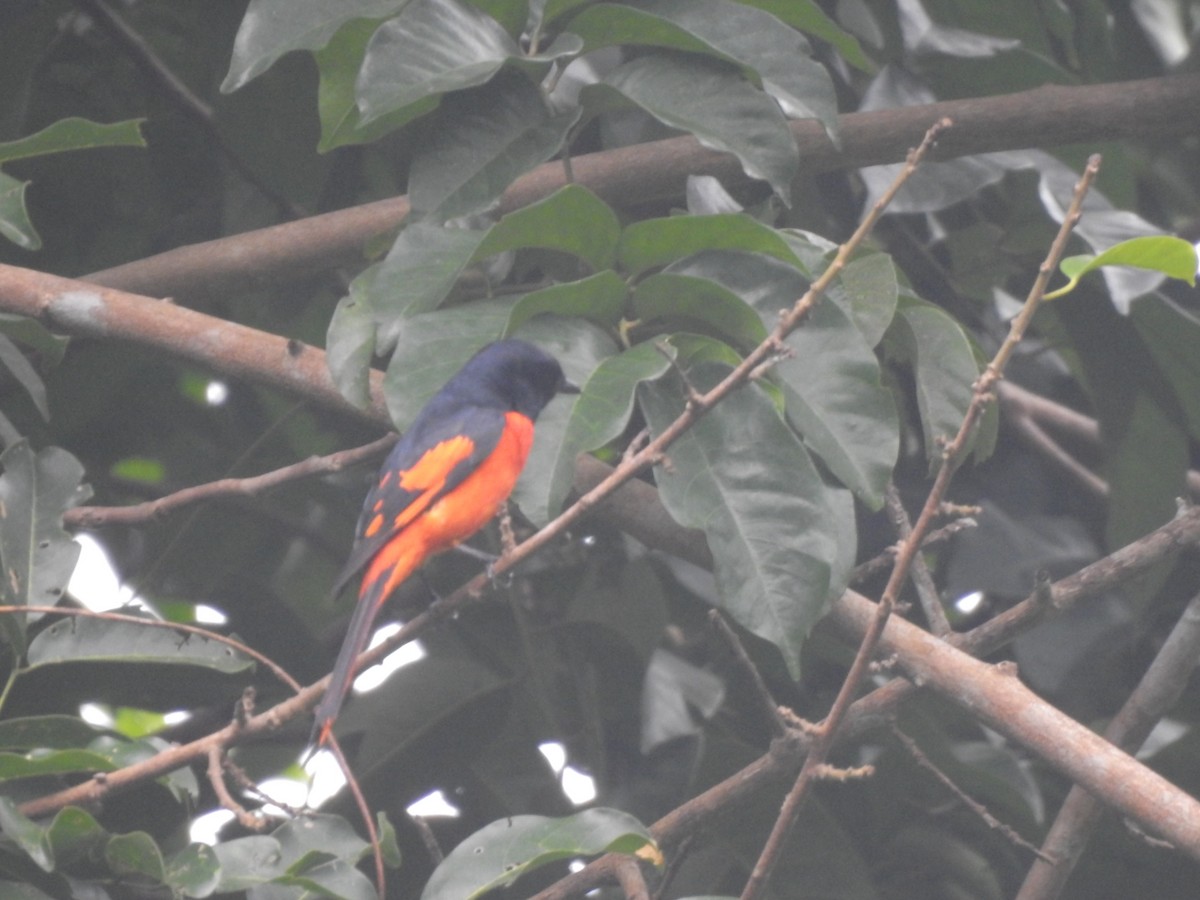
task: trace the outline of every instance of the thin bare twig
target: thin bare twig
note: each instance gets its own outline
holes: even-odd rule
[[[781,737],[786,734],[789,728],[761,675],[749,657],[733,629],[727,623],[719,610],[713,608],[709,613],[709,619],[715,630],[724,640],[731,650],[735,661],[751,685],[753,695],[758,703],[761,718],[767,723],[774,737]]]
[[[786,797],[776,822],[753,868],[741,895],[742,900],[754,900],[764,889],[819,766],[825,763],[838,727],[866,671],[873,648],[898,594],[899,582],[906,577],[909,563],[917,551],[933,516],[923,513],[923,528],[919,525],[908,539],[903,541],[897,562],[879,605],[878,625],[864,636],[860,649],[823,725],[818,728],[816,737],[795,784]],[[927,132],[921,144],[910,153],[906,165],[864,220],[857,234],[874,225],[896,193],[915,171],[942,131],[950,127],[952,123],[943,119]]]
[[[1012,843],[1027,850],[1048,863],[1053,864],[1053,860],[1024,838],[1010,826],[996,819],[985,806],[966,794],[957,784],[926,756],[917,743],[897,726],[893,725],[892,733],[918,765],[927,770],[957,798],[989,827],[1000,832]]]
[[[952,630],[930,572],[922,554],[918,553],[913,556],[911,578],[927,620],[933,633],[943,637],[950,634]],[[889,482],[885,495],[885,504],[901,542],[908,540],[912,532],[911,523],[894,483]]]
[[[901,545],[895,543],[876,556],[856,566],[851,574],[850,581],[852,585],[860,583],[880,571],[892,568]],[[922,543],[922,549],[928,549],[948,540],[960,531],[978,526],[977,520],[968,516],[956,520],[928,533]]]
[[[161,518],[189,505],[218,498],[234,496],[251,496],[291,481],[338,472],[346,468],[381,456],[397,439],[396,434],[389,434],[368,444],[322,456],[316,456],[259,475],[240,478],[231,477],[185,488],[154,500],[125,506],[82,506],[65,511],[63,518],[64,527],[91,528],[118,524],[125,525],[140,524]]]

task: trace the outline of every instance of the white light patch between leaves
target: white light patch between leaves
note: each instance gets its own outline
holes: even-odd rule
[[[460,810],[448,801],[441,790],[436,790],[427,794],[408,806],[406,810],[412,817],[429,818],[435,817],[456,818],[460,816]]]
[[[356,677],[353,684],[354,693],[367,692],[377,687],[399,668],[418,661],[426,656],[424,648],[419,641],[411,641],[387,656],[375,666],[371,666]],[[399,631],[402,626],[398,623],[391,623],[378,629],[373,635],[369,646],[374,647]]]

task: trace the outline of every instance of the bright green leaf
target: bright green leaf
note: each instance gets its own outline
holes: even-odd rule
[[[577,185],[567,185],[544,199],[506,215],[491,230],[480,244],[473,261],[507,251],[528,248],[550,249],[572,254],[585,261],[597,271],[611,266],[620,235],[618,220],[610,207],[585,188]]]
[[[168,857],[166,861],[163,882],[168,886],[187,897],[206,897],[215,891],[220,877],[219,872],[220,866],[213,848],[203,843],[192,843]]]
[[[1182,239],[1170,235],[1136,237],[1117,244],[1096,255],[1080,255],[1064,258],[1060,264],[1060,270],[1070,279],[1067,285],[1046,295],[1046,299],[1054,299],[1071,291],[1085,274],[1105,266],[1123,266],[1155,271],[1169,277],[1195,285],[1198,265],[1197,252],[1194,245]]]
[[[66,749],[86,745],[98,735],[97,729],[77,717],[62,715],[45,715],[10,719],[0,722],[0,748],[8,750],[42,748]]]
[[[113,771],[115,767],[103,756],[83,750],[63,750],[59,751],[35,751],[22,755],[7,753],[0,753],[0,780],[4,781],[37,776],[84,772],[88,773]]]
[[[137,831],[115,836],[110,839],[105,848],[105,860],[115,874],[150,880],[158,885],[163,882],[166,872],[165,862],[161,852],[152,837],[145,832]]]

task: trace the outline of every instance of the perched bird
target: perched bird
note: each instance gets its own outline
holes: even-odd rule
[[[534,420],[557,393],[578,393],[553,357],[528,342],[508,339],[486,345],[428,401],[390,453],[364,503],[350,556],[333,587],[333,595],[362,572],[357,604],[325,694],[315,710],[314,742],[319,746],[325,743],[354,677],[357,657],[366,649],[374,619],[391,593],[433,555],[453,547],[486,525],[510,494],[524,465],[533,440]]]

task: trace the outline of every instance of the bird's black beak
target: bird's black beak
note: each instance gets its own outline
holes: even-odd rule
[[[564,394],[581,394],[581,388],[569,380],[565,379],[559,385],[557,393]]]

